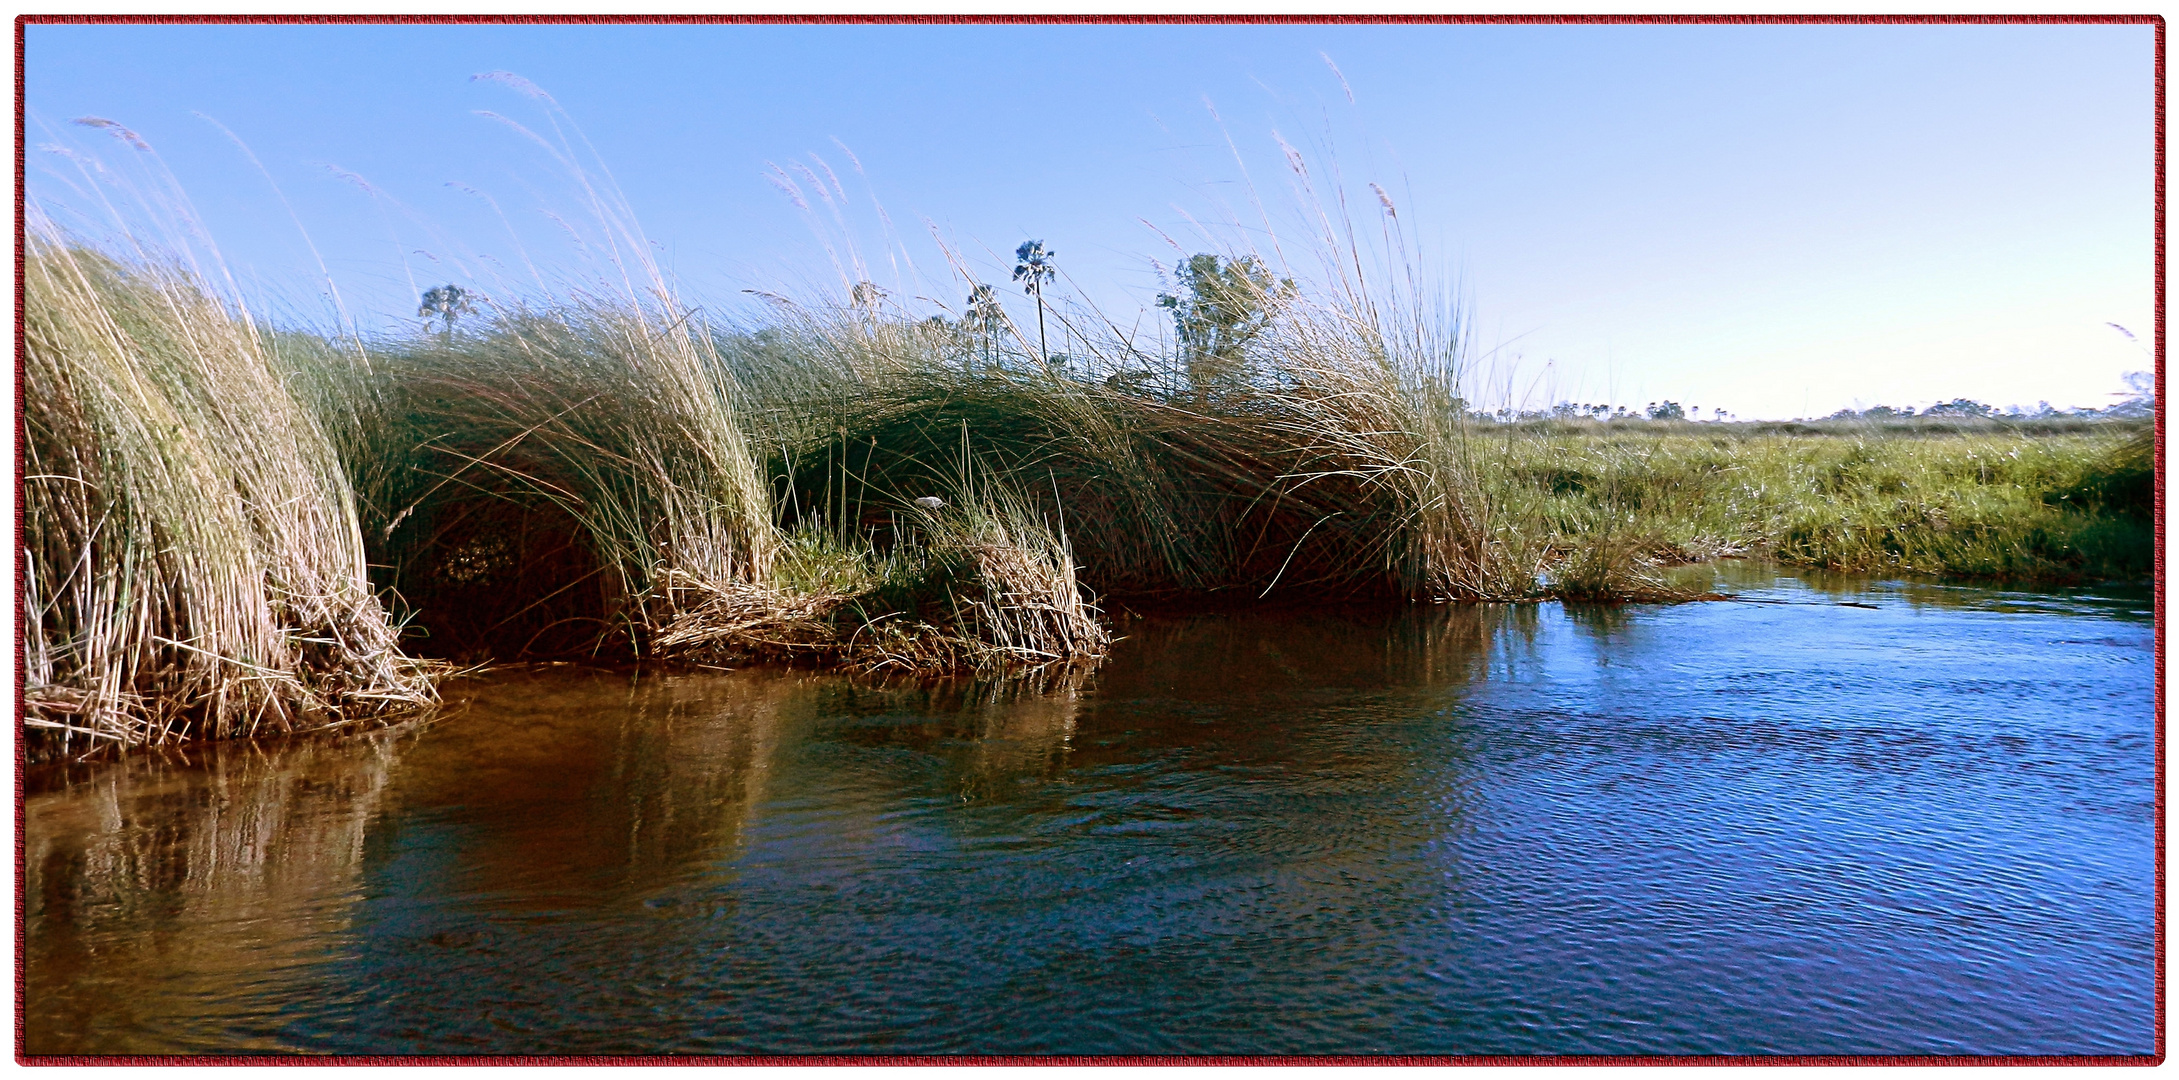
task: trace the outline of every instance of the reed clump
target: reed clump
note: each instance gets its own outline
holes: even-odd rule
[[[23,602],[24,726],[34,758],[107,744],[137,745],[340,727],[414,710],[434,702],[434,667],[403,655],[395,625],[371,588],[353,493],[332,439],[285,377],[290,361],[247,312],[231,310],[183,266],[125,260],[71,243],[34,216],[23,253]]]
[[[1046,520],[1062,522],[1085,577],[1103,592],[1143,603],[1201,597],[1469,600],[1532,596],[1537,582],[1516,538],[1493,528],[1489,504],[1481,498],[1448,380],[1429,366],[1453,350],[1417,331],[1403,337],[1380,320],[1286,296],[1265,298],[1265,319],[1245,345],[1220,356],[1145,356],[1119,341],[1073,332],[1077,352],[1049,359],[957,326],[878,319],[855,309],[792,308],[770,327],[717,334],[723,352],[758,398],[774,498],[787,524],[816,520],[835,532],[879,525],[887,508],[941,492],[964,454],[984,464]]]
[[[1010,496],[965,485],[943,515],[904,502],[910,540],[881,551],[806,527],[781,530],[741,416],[747,393],[715,352],[703,326],[660,317],[624,302],[581,301],[495,316],[482,326],[369,348],[369,366],[334,395],[365,403],[350,456],[382,585],[417,614],[417,649],[470,659],[566,656],[677,659],[709,664],[754,659],[817,661],[870,670],[991,671],[1096,658],[1106,642],[1066,546]]]
[[[736,409],[738,393],[687,323],[634,304],[578,299],[549,310],[498,313],[483,327],[370,345],[368,369],[356,372],[339,394],[364,405],[349,456],[382,585],[415,609],[428,636],[416,644],[443,655],[515,657],[577,654],[649,657],[658,630],[676,617],[674,583],[698,581],[721,587],[764,580],[779,543]]]
[[[932,497],[893,510],[883,550],[869,537],[845,537],[806,526],[789,535],[771,582],[719,586],[691,578],[674,584],[677,615],[660,636],[660,646],[683,658],[726,662],[748,658],[821,662],[877,674],[1020,673],[1091,664],[1102,658],[1112,639],[1078,580],[1069,544],[1011,493],[988,486],[957,491],[954,503]]]

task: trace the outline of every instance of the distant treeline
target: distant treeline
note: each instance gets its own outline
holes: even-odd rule
[[[1863,409],[1844,408],[1818,419],[1828,421],[1893,422],[1907,420],[1987,420],[2017,422],[2124,420],[2150,418],[2154,413],[2153,375],[2147,372],[2128,372],[2124,377],[2132,391],[2127,399],[2104,408],[2057,409],[2044,400],[2033,410],[2014,405],[2003,409],[1964,397],[1934,404],[1918,411],[1910,406],[1873,406]],[[1639,410],[1620,405],[1561,402],[1542,409],[1479,409],[1462,400],[1456,403],[1471,419],[1501,423],[1530,423],[1540,421],[1698,421],[1708,423],[1743,422],[1724,409],[1712,409],[1709,420],[1701,420],[1701,408],[1668,400],[1651,403]],[[1751,421],[1757,423],[1809,423],[1808,419],[1789,421]]]

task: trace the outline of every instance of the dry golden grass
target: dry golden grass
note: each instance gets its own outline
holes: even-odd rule
[[[331,440],[284,380],[284,360],[246,313],[231,312],[181,268],[129,264],[70,244],[34,218],[24,262],[23,463],[25,725],[35,754],[69,752],[104,743],[131,745],[333,728],[419,708],[434,701],[433,669],[403,656],[395,627],[370,587],[352,492]]]
[[[766,583],[715,583],[683,576],[670,585],[674,618],[656,640],[662,653],[716,661],[756,658],[820,661],[872,673],[909,674],[951,673],[1016,674],[1098,661],[1111,641],[1076,577],[1070,549],[1018,503],[986,487],[982,500],[908,512],[885,553],[806,531],[792,538],[786,560],[798,571]]]

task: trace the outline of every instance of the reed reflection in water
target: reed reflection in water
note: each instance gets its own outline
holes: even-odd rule
[[[781,707],[807,694],[809,675],[650,676],[545,671],[504,673],[454,686],[450,717],[419,731],[381,732],[353,739],[211,744],[194,754],[145,755],[42,772],[26,803],[29,1050],[34,1053],[293,1048],[286,1028],[298,1011],[350,1008],[368,1000],[374,988],[325,980],[318,969],[367,949],[389,913],[369,907],[387,891],[364,868],[410,854],[425,837],[430,886],[449,904],[484,911],[545,913],[605,905],[675,878],[693,862],[733,849],[750,807],[760,800]],[[427,932],[420,942],[435,949],[474,945],[480,933],[458,926]]]
[[[29,1053],[128,1053],[217,1046],[242,1051],[279,1048],[274,1032],[299,995],[320,991],[309,976],[348,944],[369,831],[408,739],[381,731],[341,741],[299,740],[276,744],[229,743],[135,755],[95,767],[54,767],[28,778],[25,794],[24,968],[25,1048]]]
[[[673,960],[719,948],[718,933],[754,935],[787,951],[834,912],[823,894],[906,897],[948,940],[900,947],[899,904],[852,913],[847,934],[879,945],[873,956],[851,947],[769,963],[824,968],[836,991],[896,996],[900,980],[1024,979],[1019,949],[1067,967],[1156,938],[1165,907],[1204,904],[1203,875],[1252,877],[1216,889],[1285,896],[1231,923],[1233,954],[1206,970],[1234,970],[1249,953],[1283,949],[1276,929],[1251,919],[1314,920],[1303,879],[1340,883],[1386,850],[1367,804],[1416,760],[1414,748],[1344,728],[1335,714],[1351,693],[1428,692],[1479,674],[1500,610],[1452,609],[1387,624],[1296,618],[1240,629],[1217,617],[1134,623],[1129,663],[1027,683],[879,684],[799,671],[646,675],[530,668],[455,684],[451,719],[355,740],[215,745],[194,756],[142,757],[48,772],[30,798],[29,1049],[35,1053],[201,1050],[636,1049],[748,1046],[692,1013],[581,1034],[579,1018],[629,982],[736,984],[732,973]],[[1235,797],[1309,801],[1330,812],[1297,829],[1280,814],[1240,813]],[[1176,972],[1153,992],[1185,997],[1202,981]],[[784,984],[770,970],[743,981],[761,993]],[[957,875],[967,888],[931,890],[930,875]],[[1049,997],[1065,983],[1008,992]]]

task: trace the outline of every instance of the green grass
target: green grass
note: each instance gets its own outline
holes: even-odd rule
[[[2053,583],[2146,578],[2153,572],[2153,447],[2147,422],[2109,421],[2050,430],[1999,424],[1931,428],[1822,425],[1782,434],[1775,425],[1614,423],[1508,426],[1493,439],[1492,499],[1547,543],[1565,566],[1580,568],[1598,552],[1623,551],[1628,574],[1652,565],[1741,553],[1858,574],[1900,573]],[[1593,570],[1571,576],[1607,592],[1613,578]]]

